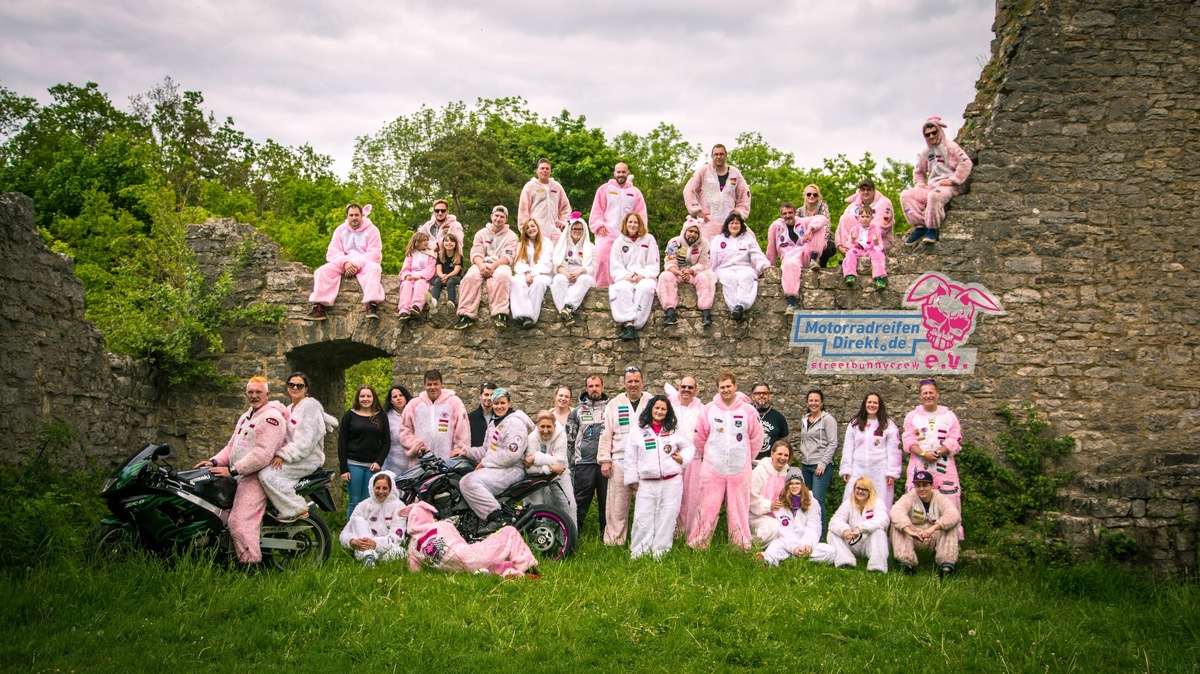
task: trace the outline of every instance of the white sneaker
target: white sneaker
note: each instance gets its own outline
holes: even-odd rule
[[[426,291],[425,296],[426,303],[430,312],[436,310],[437,302],[429,291]]]

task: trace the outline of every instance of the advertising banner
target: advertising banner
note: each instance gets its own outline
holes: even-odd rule
[[[906,290],[903,305],[916,307],[910,310],[873,311],[803,311],[795,314],[789,345],[808,348],[807,372],[814,373],[857,375],[866,374],[967,375],[974,373],[977,350],[963,346],[974,331],[977,317],[983,313],[1003,315],[1004,310],[998,299],[980,283],[960,284],[937,272],[926,272]]]

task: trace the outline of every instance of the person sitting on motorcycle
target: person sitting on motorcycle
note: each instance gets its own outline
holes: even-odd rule
[[[339,537],[342,546],[353,551],[354,556],[371,568],[379,561],[387,561],[403,558],[406,554],[405,542],[406,518],[399,513],[404,506],[395,488],[395,475],[385,470],[375,474],[370,480],[372,496],[358,504]]]
[[[195,468],[210,467],[213,475],[237,479],[237,487],[228,520],[228,526],[239,561],[248,564],[260,563],[262,559],[260,544],[260,524],[265,510],[267,498],[258,478],[259,471],[266,467],[285,442],[289,423],[287,409],[278,401],[269,401],[267,379],[256,375],[247,382],[245,392],[250,408],[239,418],[234,432],[227,444],[216,456],[196,464]]]
[[[543,491],[528,495],[527,502],[535,504],[547,503],[559,507],[574,523],[577,511],[571,475],[568,469],[568,444],[564,427],[558,424],[553,411],[541,410],[536,415],[536,430],[528,436],[527,442],[530,449],[524,461],[527,471],[531,473],[554,474],[559,476]]]
[[[425,502],[419,501],[400,510],[400,514],[407,518],[407,532],[409,537],[408,558],[410,570],[416,572],[424,565],[437,570],[448,571],[485,572],[506,577],[516,577],[526,573],[537,578],[537,560],[517,529],[511,526],[504,526],[494,534],[479,542],[468,544],[450,521],[436,519],[436,508]]]
[[[289,409],[288,439],[271,461],[270,466],[258,474],[263,489],[278,512],[276,517],[280,522],[289,523],[306,517],[308,513],[306,499],[296,494],[295,487],[300,480],[325,464],[324,436],[338,427],[338,420],[325,412],[323,407],[317,399],[308,396],[312,384],[304,372],[295,372],[287,378],[286,384],[291,403]]]
[[[525,477],[524,459],[529,452],[528,435],[535,430],[535,425],[524,412],[512,409],[508,392],[503,388],[497,388],[492,395],[492,402],[495,425],[480,451],[483,456],[476,456],[478,463],[474,472],[462,478],[459,486],[464,499],[479,519],[489,522],[479,533],[492,533],[502,526],[501,520],[505,513],[494,496]]]

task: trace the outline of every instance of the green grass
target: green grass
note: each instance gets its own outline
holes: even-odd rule
[[[965,563],[953,581],[939,582],[926,562],[917,577],[839,570],[794,562],[770,571],[719,541],[704,554],[677,548],[662,561],[629,560],[627,550],[605,548],[596,536],[594,518],[577,557],[564,563],[543,565],[541,580],[506,581],[493,577],[408,572],[402,563],[366,570],[338,549],[326,567],[252,576],[195,558],[167,563],[147,557],[92,565],[68,549],[40,567],[7,570],[0,578],[0,623],[6,627],[0,655],[5,671],[279,671],[580,671],[584,669],[671,671],[783,670],[832,672],[1097,671],[1197,671],[1200,654],[1200,604],[1196,585],[1182,580],[1156,580],[1112,567],[1096,565],[1033,571]]]

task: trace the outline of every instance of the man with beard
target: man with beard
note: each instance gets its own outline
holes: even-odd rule
[[[471,326],[476,319],[482,295],[482,287],[486,279],[490,310],[497,327],[506,327],[508,320],[510,285],[512,276],[512,264],[515,258],[519,237],[507,226],[508,210],[502,204],[493,208],[489,225],[475,235],[470,252],[472,266],[460,284],[458,313],[459,319],[454,329],[465,329]]]
[[[437,370],[429,370],[424,375],[425,391],[406,405],[403,414],[399,434],[402,445],[417,456],[432,453],[445,461],[454,453],[467,450],[470,433],[465,407],[454,391],[443,389],[443,374]]]
[[[577,513],[577,524],[581,534],[585,518],[594,498],[597,504],[600,524],[603,529],[606,519],[606,503],[608,480],[602,473],[598,457],[600,438],[605,428],[605,414],[608,397],[604,391],[603,379],[596,374],[586,378],[584,391],[579,395],[579,404],[569,412],[566,428],[569,452],[574,456],[573,482]]]
[[[426,233],[429,238],[429,251],[436,257],[442,238],[447,235],[453,235],[458,241],[461,250],[464,238],[464,231],[462,225],[457,221],[456,216],[448,212],[448,202],[443,199],[438,199],[433,203],[432,208],[433,217],[421,226],[417,231]]]
[[[755,408],[759,415],[764,435],[762,446],[755,459],[757,461],[768,457],[776,442],[788,437],[789,431],[786,419],[779,411],[772,408],[772,393],[768,384],[764,383],[756,383],[752,389],[751,398]]]
[[[856,192],[846,199],[848,206],[839,220],[835,235],[835,240],[839,251],[845,255],[854,243],[850,234],[858,217],[859,211],[864,204],[870,206],[872,213],[871,225],[878,227],[883,249],[885,253],[893,246],[894,215],[891,201],[876,189],[874,182],[868,178],[860,182]]]
[[[597,268],[595,276],[597,287],[605,288],[613,282],[609,272],[609,257],[612,246],[618,235],[621,224],[628,213],[633,212],[639,213],[644,221],[648,222],[647,209],[643,195],[633,184],[631,175],[626,164],[622,162],[614,167],[613,178],[597,189],[590,214],[589,227],[595,237]]]
[[[660,303],[665,311],[664,323],[669,326],[677,323],[678,289],[679,283],[690,283],[696,288],[697,306],[702,312],[701,326],[711,325],[711,308],[714,300],[716,280],[715,274],[709,269],[709,244],[701,236],[700,221],[689,217],[685,221],[680,235],[667,241],[664,263],[664,270],[659,276],[657,291]]]
[[[752,196],[739,170],[727,164],[727,151],[724,145],[718,144],[712,148],[711,155],[712,162],[699,168],[686,185],[684,191],[684,201],[689,214],[702,221],[701,231],[704,241],[711,241],[721,230],[725,220],[731,212],[738,212],[745,221],[749,216]]]
[[[725,507],[729,543],[748,551],[751,545],[751,533],[749,525],[749,498],[753,457],[762,446],[762,429],[757,413],[744,394],[738,392],[736,378],[732,373],[722,373],[718,379],[718,393],[702,412],[694,435],[697,452],[703,456],[700,479],[700,496],[696,522],[689,536],[688,545],[694,549],[705,549],[709,546],[723,503]]]

